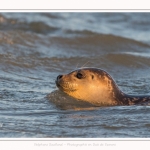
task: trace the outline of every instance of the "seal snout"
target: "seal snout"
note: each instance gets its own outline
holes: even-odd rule
[[[56,82],[56,84],[59,88],[60,84],[60,79],[64,76],[62,75],[58,75],[55,82]]]
[[[57,80],[59,80],[64,76],[62,75],[58,75],[57,78]]]

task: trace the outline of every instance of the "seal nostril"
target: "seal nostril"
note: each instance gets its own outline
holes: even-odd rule
[[[57,78],[57,80],[62,78],[64,76],[62,75],[58,75]]]

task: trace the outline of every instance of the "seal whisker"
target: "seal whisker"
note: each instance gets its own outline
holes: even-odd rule
[[[79,64],[78,62],[75,69],[77,69]]]
[[[81,68],[85,67],[85,65],[86,65],[90,62],[88,61],[82,65]]]

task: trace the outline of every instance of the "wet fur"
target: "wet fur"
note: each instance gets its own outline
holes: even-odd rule
[[[79,68],[65,75],[64,76],[63,74],[61,79],[56,78],[56,84],[60,90],[77,99],[85,101],[90,103],[96,106],[104,106],[123,105],[130,105],[141,104],[150,101],[150,96],[142,96],[128,95],[121,91],[111,76],[105,71],[100,69],[94,68]],[[83,79],[79,79],[76,77],[78,72],[82,72],[85,76]]]

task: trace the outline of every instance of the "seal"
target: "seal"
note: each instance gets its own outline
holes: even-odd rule
[[[105,71],[101,69],[95,68],[79,68],[67,74],[57,76],[56,80],[56,84],[59,89],[69,95],[79,100],[82,100],[90,103],[94,105],[95,106],[106,106],[125,105],[132,105],[139,104],[150,101],[150,96],[138,96],[125,94],[125,93],[121,91],[111,76]]]

